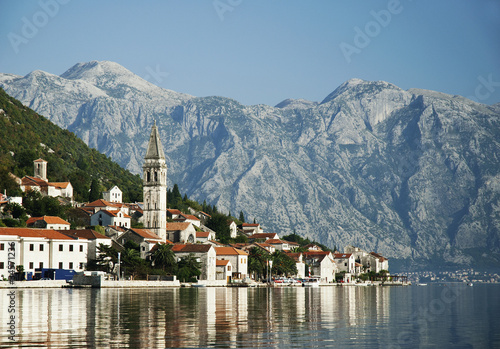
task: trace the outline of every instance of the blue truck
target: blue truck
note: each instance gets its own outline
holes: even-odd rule
[[[35,269],[35,272],[32,278],[34,280],[72,280],[74,275],[77,273],[73,270],[69,269],[57,269],[47,268],[44,268],[40,269]]]

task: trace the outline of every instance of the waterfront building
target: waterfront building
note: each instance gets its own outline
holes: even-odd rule
[[[175,244],[172,246],[172,250],[175,254],[179,262],[181,258],[189,256],[191,253],[201,264],[201,271],[200,280],[216,280],[216,252],[213,246],[209,244]]]
[[[145,228],[150,230],[166,241],[167,209],[167,167],[164,153],[155,120],[155,122],[152,128],[143,166],[143,197],[144,201],[143,214],[143,223]]]
[[[335,279],[335,274],[337,270],[335,261],[334,261],[332,253],[327,251],[309,251],[303,253],[305,262],[309,267],[309,274],[311,274],[307,276],[319,277],[322,282],[333,282]]]
[[[232,266],[230,261],[228,260],[216,260],[216,280],[225,280],[229,283],[231,281],[232,277]]]
[[[25,271],[34,273],[37,268],[71,269],[77,271],[83,271],[87,263],[88,241],[86,238],[78,237],[71,237],[54,230],[50,229],[16,228],[8,228],[0,227],[0,275],[6,275],[8,267],[4,261],[8,261],[8,251],[9,243],[14,243],[15,257],[15,265],[22,265]]]
[[[97,250],[100,244],[106,245],[111,247],[112,241],[110,237],[101,234],[93,230],[89,229],[72,229],[68,230],[57,230],[61,233],[70,237],[77,238],[87,239],[88,243],[87,252],[87,261],[94,260],[97,258],[98,251]]]
[[[222,260],[229,260],[233,266],[232,279],[243,279],[247,277],[248,273],[248,253],[239,249],[232,247],[215,247],[217,259]]]

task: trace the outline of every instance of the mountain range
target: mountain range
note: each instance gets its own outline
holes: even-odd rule
[[[404,90],[387,82],[352,79],[342,84],[320,102],[288,99],[273,107],[265,105],[243,105],[232,99],[221,97],[196,97],[161,88],[146,81],[116,63],[92,61],[77,64],[60,76],[36,70],[24,77],[0,73],[0,85],[7,93],[60,126],[73,132],[84,141],[134,173],[140,173],[151,126],[156,119],[167,158],[169,185],[176,183],[191,198],[217,205],[220,211],[237,213],[243,211],[247,220],[257,219],[266,230],[284,235],[294,232],[330,246],[354,245],[389,257],[392,270],[474,267],[497,269],[500,261],[500,104],[490,106],[474,102],[463,97],[419,89]]]

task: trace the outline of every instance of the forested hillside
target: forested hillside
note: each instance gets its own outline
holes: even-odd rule
[[[12,173],[19,177],[27,175],[33,175],[33,161],[41,157],[48,162],[48,179],[52,182],[70,181],[74,188],[75,201],[88,201],[92,182],[99,185],[98,191],[105,190],[117,184],[123,192],[125,202],[142,201],[142,181],[140,177],[125,170],[106,156],[91,148],[69,131],[62,129],[44,117],[24,106],[20,102],[6,94],[4,90],[0,88],[0,191],[7,190],[8,196],[16,192],[16,187],[9,178],[8,173]]]

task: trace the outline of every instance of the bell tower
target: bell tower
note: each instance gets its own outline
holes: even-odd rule
[[[36,177],[40,178],[45,181],[47,181],[47,161],[44,160],[40,158],[34,161],[34,177]]]
[[[143,166],[143,197],[144,205],[143,209],[144,217],[143,215],[144,228],[153,232],[166,241],[166,227],[167,217],[166,213],[167,205],[167,167],[163,148],[160,140],[156,120],[152,128],[146,153]]]

